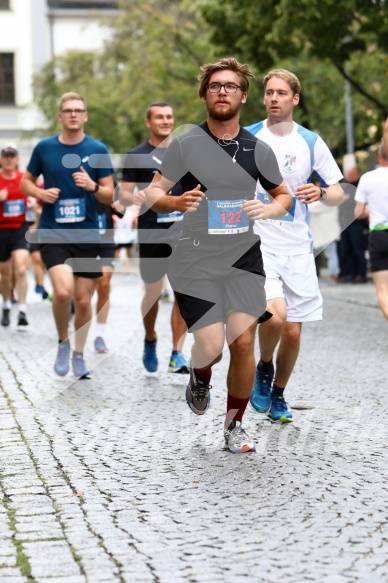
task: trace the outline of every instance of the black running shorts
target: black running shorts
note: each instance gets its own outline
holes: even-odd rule
[[[29,226],[28,224],[25,224],[19,228],[15,229],[0,229],[0,262],[5,262],[11,257],[11,253],[16,250],[22,249],[27,250],[28,248],[28,244],[25,236]]]
[[[380,231],[372,231],[369,233],[368,246],[370,259],[371,269],[372,273],[378,271],[388,270],[388,230],[384,230]]]
[[[99,244],[41,244],[41,256],[47,270],[57,265],[67,264],[71,267],[75,276],[94,279],[102,276],[101,265],[98,258],[100,248]]]
[[[266,300],[264,287],[265,275],[260,248],[260,239],[253,235],[248,239],[236,241],[236,246],[226,245],[220,239],[213,244],[196,240],[192,238],[184,238],[179,241],[171,258],[168,274],[182,316],[190,332],[220,322],[225,323],[228,316],[233,310],[260,317],[265,314]]]
[[[113,268],[115,255],[115,243],[102,243],[99,248],[98,253],[99,260],[102,267],[105,266]]]
[[[159,244],[139,243],[139,261],[140,275],[143,281],[150,284],[158,281],[164,277],[167,273],[170,257],[172,253],[172,249],[174,242],[170,244],[158,243]]]

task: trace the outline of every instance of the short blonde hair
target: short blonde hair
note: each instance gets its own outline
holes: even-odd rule
[[[202,98],[205,96],[209,80],[215,72],[223,70],[230,70],[238,74],[240,87],[243,92],[247,92],[249,88],[249,82],[248,77],[255,78],[253,73],[248,65],[239,63],[234,57],[221,58],[217,63],[206,64],[200,67],[201,73],[198,74],[197,78],[199,82],[198,94]]]
[[[71,100],[79,100],[83,102],[86,111],[87,107],[85,99],[79,94],[75,92],[65,92],[61,97],[59,101],[59,110],[61,111],[64,103]]]
[[[267,84],[270,79],[274,77],[278,77],[282,79],[289,85],[291,89],[294,94],[300,94],[301,90],[301,85],[296,75],[289,71],[285,69],[276,69],[269,71],[263,80],[265,90]]]

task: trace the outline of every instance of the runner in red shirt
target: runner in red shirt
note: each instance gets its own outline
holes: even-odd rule
[[[11,307],[10,292],[11,270],[15,275],[15,287],[17,294],[19,311],[18,318],[18,328],[25,329],[28,324],[26,314],[27,278],[27,268],[29,255],[28,246],[25,235],[28,228],[25,216],[27,197],[20,189],[20,184],[23,174],[18,169],[19,158],[17,148],[13,145],[8,145],[3,147],[0,153],[0,269],[1,278],[0,289],[3,298],[3,305],[1,326],[10,326],[10,311]]]

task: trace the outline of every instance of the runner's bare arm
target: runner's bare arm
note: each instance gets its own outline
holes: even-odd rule
[[[308,183],[298,187],[295,192],[295,196],[302,202],[308,204],[320,200],[322,188],[327,192],[327,198],[321,202],[327,206],[339,206],[344,200],[344,193],[342,188],[338,182],[330,186],[325,187],[321,187],[313,183]]]
[[[20,188],[26,195],[34,197],[42,200],[52,205],[58,197],[61,189],[53,187],[49,189],[43,189],[36,185],[38,178],[33,176],[29,171],[25,171],[20,184]]]
[[[252,220],[275,219],[280,219],[291,209],[292,203],[292,195],[283,181],[279,186],[268,191],[272,198],[271,202],[269,204],[265,204],[259,200],[255,199],[256,200],[245,201],[242,207],[242,211]]]
[[[93,193],[96,198],[100,203],[110,205],[113,199],[114,187],[113,175],[98,178],[97,183],[93,180],[82,166],[80,166],[80,171],[76,172],[72,174],[76,186],[80,187],[89,192]],[[98,183],[98,189],[95,191],[96,186]]]
[[[199,183],[195,189],[186,192],[179,196],[171,196],[167,194],[175,184],[157,173],[150,185],[145,191],[146,195],[146,202],[147,206],[157,212],[164,213],[170,213],[175,211],[184,212],[192,212],[196,211],[202,198],[204,197],[204,193],[200,190],[201,186]]]
[[[129,206],[133,204],[140,206],[145,202],[145,191],[144,189],[133,192],[136,186],[136,182],[131,182],[121,181],[121,182],[118,188],[118,199],[123,206]]]
[[[369,217],[369,212],[368,205],[365,203],[361,203],[363,202],[356,201],[355,209],[354,210],[354,214],[356,219],[361,220]]]

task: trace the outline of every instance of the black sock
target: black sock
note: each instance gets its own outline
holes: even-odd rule
[[[285,388],[281,388],[274,384],[272,390],[272,395],[278,396],[279,397],[283,397],[283,395]]]
[[[273,373],[274,371],[273,361],[272,359],[269,361],[263,361],[261,358],[258,364],[257,363],[257,368],[260,372],[267,373]]]
[[[70,338],[66,338],[66,339],[62,341],[61,339],[58,339],[58,344],[64,344],[68,345],[70,344],[69,339]]]
[[[173,350],[172,352],[172,356],[177,356],[178,355],[178,351],[177,350]]]

